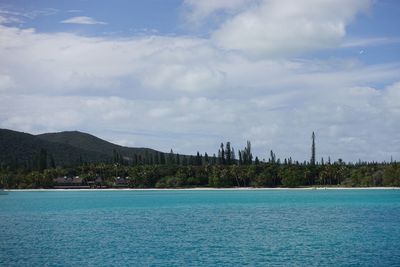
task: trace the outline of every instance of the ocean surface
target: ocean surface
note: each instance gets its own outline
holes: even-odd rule
[[[153,190],[149,191],[75,191],[11,192],[7,195],[0,195],[0,266],[244,266],[400,266],[400,190],[197,190],[170,190],[166,191]]]

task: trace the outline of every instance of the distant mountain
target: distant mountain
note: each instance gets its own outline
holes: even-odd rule
[[[81,162],[112,162],[116,154],[128,161],[135,157],[154,156],[158,151],[146,148],[129,148],[113,144],[89,134],[76,131],[55,133],[49,133],[36,135],[5,129],[0,129],[0,165],[5,166],[17,166],[29,168],[34,168],[40,159],[44,155],[49,165],[52,160],[56,166],[73,166]]]

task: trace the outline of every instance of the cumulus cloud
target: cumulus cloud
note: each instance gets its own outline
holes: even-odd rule
[[[337,46],[346,34],[346,27],[357,14],[362,11],[367,9],[371,4],[370,0],[351,1],[341,0],[329,0],[325,1],[313,0],[301,0],[297,1],[285,0],[264,0],[248,8],[229,19],[212,34],[213,40],[223,48],[237,50],[244,52],[251,55],[262,56],[271,56],[293,54],[301,52]]]
[[[14,28],[0,26],[2,56],[3,66],[9,70],[19,83],[17,91],[24,92],[36,91],[47,92],[51,89],[52,93],[69,92],[75,92],[84,88],[89,91],[96,90],[104,91],[117,90],[125,86],[130,87],[134,85],[150,89],[186,91],[192,92],[215,89],[223,85],[225,74],[211,63],[218,57],[218,53],[207,41],[199,39],[164,37],[143,37],[124,39],[89,38],[67,33],[49,34],[37,33],[32,29],[22,30]],[[19,75],[24,75],[24,79],[18,79]],[[35,68],[31,68],[34,64]]]
[[[261,94],[292,87],[307,88],[316,87],[321,88],[350,86],[391,79],[398,76],[398,66],[391,64],[366,66],[354,60],[330,61],[254,60],[216,48],[206,39],[180,37],[145,37],[118,39],[86,37],[68,33],[48,34],[38,33],[31,29],[22,30],[15,28],[0,26],[0,45],[2,61],[0,72],[4,84],[14,83],[13,92],[26,93],[34,92],[38,93],[67,94],[85,91],[86,94],[112,94],[118,92],[128,96],[135,93],[144,94],[152,90],[157,90],[157,94],[176,94],[185,92],[198,95],[209,94],[215,97],[224,92],[229,92],[239,96],[247,92]]]
[[[68,19],[61,21],[61,23],[70,24],[76,24],[93,25],[97,24],[104,25],[109,23],[98,21],[93,18],[85,16],[75,16],[77,17],[72,17]]]

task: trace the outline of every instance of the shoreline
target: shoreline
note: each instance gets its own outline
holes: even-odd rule
[[[71,191],[105,191],[103,192],[112,191],[287,191],[318,190],[400,190],[400,187],[311,187],[289,188],[280,187],[274,188],[267,188],[269,187],[261,188],[246,187],[230,188],[217,188],[199,187],[194,188],[114,188],[92,189],[74,189],[76,188],[68,189],[4,189],[5,192],[44,192]]]

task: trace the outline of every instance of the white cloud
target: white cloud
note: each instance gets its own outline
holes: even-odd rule
[[[355,59],[339,59],[317,60],[291,59],[287,54],[330,46],[330,42],[341,42],[346,26],[358,11],[368,6],[369,1],[350,2],[346,6],[343,1],[302,1],[303,6],[294,4],[285,9],[288,1],[185,1],[201,10],[196,19],[203,19],[219,12],[228,12],[232,18],[215,31],[213,38],[147,36],[124,38],[87,37],[70,33],[40,33],[34,30],[0,26],[0,127],[37,133],[41,132],[77,129],[90,132],[108,140],[136,146],[145,146],[167,151],[171,148],[180,153],[216,152],[221,141],[231,141],[236,149],[243,147],[247,139],[252,141],[256,154],[263,159],[271,148],[281,157],[291,157],[301,160],[308,159],[311,132],[316,130],[318,156],[355,160],[362,159],[385,160],[392,156],[400,160],[400,152],[394,150],[400,141],[394,138],[399,131],[400,108],[399,63],[367,65]],[[246,26],[238,25],[237,34],[242,34],[243,40],[239,38],[240,53],[225,46],[224,39],[218,39],[237,19],[253,14],[257,23],[269,23],[271,35],[266,35],[258,24],[259,36],[243,32]],[[252,43],[268,40],[268,46],[257,49]],[[282,17],[282,26],[287,27],[287,34],[276,31]],[[322,36],[315,36],[316,29],[326,31]],[[273,9],[275,16],[264,17]],[[222,48],[213,43],[217,39]],[[259,10],[254,9],[254,5],[261,5]],[[299,23],[299,32],[294,31]],[[272,57],[279,54],[287,56]]]
[[[84,11],[77,9],[70,9],[72,10],[67,10],[68,13],[80,13]]]
[[[160,89],[170,88],[179,90],[192,92],[201,90],[202,91],[210,89],[217,89],[223,85],[224,77],[224,72],[218,71],[206,66],[194,66],[167,64],[166,65],[154,66],[153,64],[152,72],[147,75],[143,72],[143,85],[146,87]]]
[[[388,88],[385,95],[383,100],[385,105],[388,109],[390,112],[395,114],[400,115],[400,100],[399,102],[400,96],[400,82],[398,82],[389,87]]]
[[[148,37],[117,39],[84,37],[68,33],[48,34],[38,33],[31,29],[23,30],[0,26],[0,52],[2,59],[0,73],[15,84],[14,93],[71,94],[83,91],[87,94],[107,94],[122,93],[128,97],[138,93],[142,95],[160,95],[165,97],[169,94],[176,96],[185,92],[196,95],[208,94],[215,97],[224,93],[232,94],[238,97],[246,94],[245,90],[253,96],[287,88],[329,88],[361,85],[384,80],[392,80],[398,76],[398,65],[393,64],[366,66],[353,60],[331,61],[254,60],[216,48],[208,40],[196,38],[174,37]],[[151,94],[150,90],[158,90]]]
[[[286,0],[263,0],[258,4],[249,8],[229,19],[218,29],[212,35],[213,40],[223,48],[228,49],[238,50],[254,56],[278,56],[296,53],[318,49],[338,46],[346,34],[346,27],[351,21],[357,13],[366,9],[370,6],[371,0],[365,0],[351,1],[345,0],[328,0],[324,1],[316,0],[300,0],[296,1]]]
[[[17,10],[9,10],[5,7],[4,6],[0,6],[0,24],[20,24],[24,23],[28,20],[32,20],[41,16],[49,16],[54,15],[60,11],[58,9],[50,8],[44,8],[31,10],[27,9]]]
[[[400,118],[400,83],[396,83],[382,90],[373,88],[357,87],[342,88],[331,92],[316,89],[310,90],[302,90],[302,100],[297,99],[295,91],[282,95],[278,92],[264,97],[270,101],[256,106],[251,99],[215,99],[207,97],[184,97],[168,100],[138,100],[119,97],[77,96],[50,96],[20,95],[16,97],[8,96],[0,99],[0,127],[35,132],[78,129],[90,132],[111,141],[125,140],[123,144],[151,147],[167,151],[171,148],[180,153],[196,153],[197,149],[202,152],[215,153],[221,141],[230,140],[236,149],[243,147],[247,139],[252,141],[256,154],[261,157],[266,157],[269,150],[273,149],[279,157],[292,157],[299,160],[308,159],[311,131],[317,131],[317,157],[342,158],[346,160],[364,159],[369,160],[387,159],[392,155],[396,158],[400,158],[400,153],[394,148],[398,146],[398,140],[394,138],[400,129],[397,122]]]
[[[7,75],[1,74],[0,75],[0,92],[5,91],[12,89],[15,85],[15,84],[11,77]]]
[[[85,16],[75,16],[77,17],[72,17],[68,19],[61,21],[61,23],[72,24],[76,24],[93,25],[97,24],[104,25],[109,23],[98,21],[93,18]]]
[[[11,16],[6,14],[6,16],[3,14],[4,15],[0,15],[0,25],[5,24],[22,23],[22,20],[14,16]],[[1,11],[0,13],[1,14]]]
[[[4,53],[2,58],[4,66],[15,75],[19,84],[17,91],[29,92],[34,89],[44,92],[51,89],[52,93],[75,92],[84,88],[89,91],[96,90],[105,91],[116,90],[125,86],[131,87],[133,84],[151,89],[185,91],[192,92],[215,89],[222,85],[225,78],[224,73],[213,65],[212,61],[218,59],[218,53],[207,41],[200,39],[165,37],[145,37],[126,39],[89,38],[67,33],[49,34],[37,33],[31,29],[23,30],[7,27],[0,27],[0,48]],[[21,74],[25,79],[17,79]],[[36,66],[32,70],[31,66]]]

